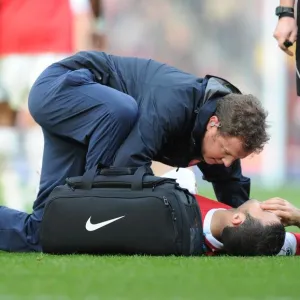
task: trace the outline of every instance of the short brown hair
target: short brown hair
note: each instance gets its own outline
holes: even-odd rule
[[[240,138],[243,142],[244,151],[252,153],[253,152],[259,153],[263,148],[269,139],[269,135],[267,131],[268,126],[266,122],[267,113],[262,106],[260,101],[252,95],[233,94],[233,93],[225,96],[218,101],[215,115],[217,116],[220,122],[219,132],[223,135],[226,135]]]
[[[277,255],[280,251],[283,246],[285,238],[285,231],[284,226],[280,223],[272,223],[267,225],[263,225],[258,219],[254,218],[248,213],[246,213],[246,219],[240,226],[230,227],[229,226],[225,227],[222,233],[221,238],[224,247],[224,251],[229,255],[240,256],[268,256]]]

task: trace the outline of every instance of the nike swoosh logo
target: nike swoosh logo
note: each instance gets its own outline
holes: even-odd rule
[[[94,224],[91,223],[91,217],[87,220],[86,225],[86,230],[89,231],[94,231],[103,227],[107,225],[120,219],[125,217],[126,216],[122,216],[117,218],[116,218],[105,221],[100,223]]]

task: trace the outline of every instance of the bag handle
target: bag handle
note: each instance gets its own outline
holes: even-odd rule
[[[101,175],[99,177],[103,176],[106,182],[108,176],[115,177],[113,180],[117,183],[120,179],[120,182],[124,182],[124,177],[126,177],[126,181],[128,178],[128,182],[131,183],[131,190],[142,190],[143,184],[143,177],[147,174],[153,174],[151,168],[146,165],[136,168],[117,168],[115,167],[99,169],[103,166],[96,165],[91,169],[87,171],[83,174],[82,179],[81,188],[87,190],[91,189],[95,178],[99,170]]]
[[[96,176],[99,165],[97,165],[92,168],[88,170],[84,173],[82,177],[82,181],[81,188],[85,190],[88,190],[92,188],[92,186],[95,176]]]
[[[104,168],[99,170],[99,175],[112,176],[130,175],[133,175],[137,169],[138,168],[122,167],[111,167],[107,168]]]
[[[132,180],[131,183],[131,189],[134,190],[142,190],[143,186],[143,178],[148,172],[149,174],[149,168],[146,166],[142,166],[138,168],[137,169],[133,175],[131,175]],[[151,172],[152,174],[152,171]]]

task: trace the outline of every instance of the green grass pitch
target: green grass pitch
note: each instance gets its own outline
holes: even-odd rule
[[[250,300],[254,299],[279,300],[300,299],[300,261],[299,257],[244,258],[214,257],[196,257],[190,258],[133,256],[134,257],[106,256],[102,257],[81,255],[75,256],[54,256],[42,254],[17,254],[0,252],[0,300],[29,299],[55,300],[82,299],[90,300],[103,299],[150,299],[172,299],[176,300],[183,299],[187,300],[191,299],[212,300],[216,299],[233,300]],[[288,187],[273,191],[262,190],[253,186],[251,197],[262,200],[274,196],[281,196],[300,206],[300,198],[299,187]],[[201,189],[201,194],[213,197],[212,191],[205,188]]]

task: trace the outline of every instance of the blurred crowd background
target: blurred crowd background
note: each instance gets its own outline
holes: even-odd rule
[[[39,178],[43,146],[43,139],[39,128],[31,118],[27,108],[27,100],[30,87],[42,70],[53,62],[80,50],[99,50],[118,55],[152,58],[175,66],[200,77],[211,74],[223,77],[235,84],[245,93],[251,93],[261,99],[263,95],[262,78],[264,72],[262,30],[264,14],[261,0],[150,0],[46,0],[0,0],[0,167],[1,189],[0,200],[13,207],[22,209],[34,201]],[[286,111],[283,111],[286,131],[284,148],[286,161],[283,184],[300,181],[300,102],[296,97],[294,60],[286,58],[286,73],[288,85],[285,96]],[[262,154],[250,157],[243,162],[243,172],[260,182]],[[275,43],[271,55],[278,55],[279,50]],[[273,74],[276,85],[275,77],[282,74]],[[273,11],[269,13],[276,18]]]

